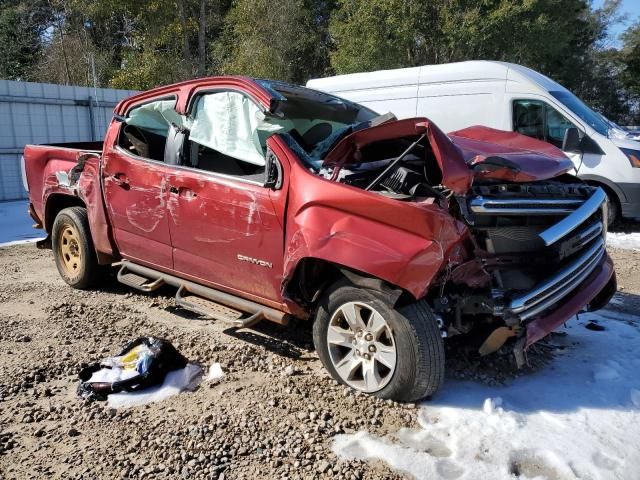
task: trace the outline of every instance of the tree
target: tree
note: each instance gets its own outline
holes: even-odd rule
[[[41,39],[50,23],[51,19],[51,10],[47,4],[33,0],[26,1],[6,0],[0,2],[0,78],[16,80],[33,80],[33,68],[40,56],[42,49]]]
[[[622,79],[626,86],[636,97],[640,97],[640,20],[626,30],[622,36],[623,45],[621,49],[621,59],[624,65],[622,75]]]
[[[302,82],[311,76],[323,71],[327,63],[327,54],[323,36],[323,16],[317,12],[323,7],[306,0],[284,0],[276,4],[268,0],[238,0],[232,6],[227,16],[222,42],[216,48],[220,72],[227,74],[240,74],[298,82]]]
[[[340,0],[336,12],[331,20],[330,31],[336,47],[331,56],[331,65],[339,73],[476,59],[501,60],[524,64],[545,72],[562,65],[565,59],[593,41],[593,34],[584,35],[591,27],[589,16],[590,8],[586,0],[485,0],[481,2],[473,0],[434,0],[427,2],[412,0]]]

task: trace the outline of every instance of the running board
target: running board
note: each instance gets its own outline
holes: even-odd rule
[[[126,285],[145,292],[149,292],[159,289],[165,282],[160,278],[151,279],[147,277],[133,272],[129,270],[126,264],[123,264],[118,272],[117,277],[118,281]]]
[[[264,318],[262,311],[251,314],[246,318],[242,318],[245,313],[200,296],[190,293],[183,284],[178,290],[175,298],[176,304],[188,310],[213,319],[223,321],[231,321],[236,328],[247,328],[256,324]]]
[[[280,324],[287,325],[290,315],[279,310],[218,290],[143,266],[131,262],[123,259],[121,268],[118,274],[118,280],[125,284],[144,291],[152,291],[165,284],[179,288],[176,297],[176,303],[185,309],[220,320],[232,322],[235,328],[249,328],[264,319]]]

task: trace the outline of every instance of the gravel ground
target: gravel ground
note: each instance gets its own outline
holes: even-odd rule
[[[110,279],[99,291],[85,292],[70,289],[59,279],[50,251],[38,251],[32,244],[0,248],[0,302],[3,326],[0,332],[0,478],[306,478],[405,478],[382,463],[338,460],[331,451],[331,436],[365,429],[381,437],[404,427],[416,427],[416,405],[402,405],[351,392],[328,378],[313,350],[309,323],[300,322],[284,328],[266,322],[251,330],[234,331],[226,325],[197,317],[175,307],[170,289],[151,295],[138,294]],[[183,393],[160,403],[120,410],[107,409],[104,402],[85,403],[75,395],[79,368],[117,352],[129,339],[148,334],[168,338],[187,358],[205,367],[219,361],[226,375],[221,383],[214,385],[204,382],[193,392]],[[529,355],[530,369],[515,371],[510,355],[499,353],[482,362],[461,353],[449,352],[448,376],[470,378],[491,384],[506,382],[551,360],[544,344]],[[616,304],[619,309],[637,308],[640,285],[638,274],[640,252],[613,251],[622,290]]]

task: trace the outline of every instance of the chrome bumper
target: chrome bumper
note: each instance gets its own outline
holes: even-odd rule
[[[566,255],[577,255],[571,262],[562,266],[559,271],[539,283],[532,289],[509,300],[498,309],[504,314],[516,316],[521,322],[530,319],[555,306],[586,279],[601,262],[605,255],[606,225],[606,193],[598,187],[587,200],[526,198],[506,199],[487,198],[480,196],[471,200],[469,207],[475,215],[513,215],[524,216],[547,215],[569,215],[539,234],[545,245],[549,246],[563,240],[557,248],[570,251]],[[589,219],[599,210],[602,209],[602,220],[588,223]]]

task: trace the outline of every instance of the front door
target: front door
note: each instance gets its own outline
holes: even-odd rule
[[[152,266],[171,270],[173,264],[172,253],[167,212],[167,175],[172,171],[164,162],[164,147],[169,126],[169,122],[164,122],[160,107],[171,108],[171,102],[175,105],[175,101],[159,101],[146,104],[131,110],[126,123],[122,123],[117,137],[110,147],[105,148],[102,173],[104,194],[115,241],[121,255],[125,258]]]
[[[265,187],[265,159],[263,147],[256,140],[253,122],[259,109],[248,97],[236,92],[219,92],[203,95],[196,104],[189,136],[184,145],[184,165],[176,168],[173,174],[168,177],[168,205],[170,234],[173,247],[174,269],[181,275],[266,303],[281,304],[280,287],[283,269],[283,223],[286,188],[275,191]]]

